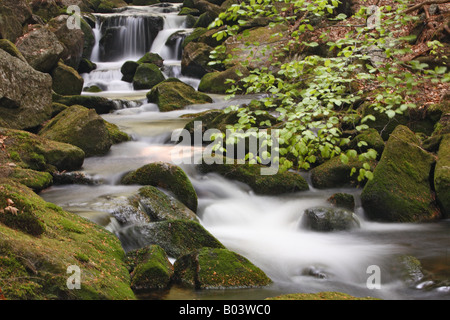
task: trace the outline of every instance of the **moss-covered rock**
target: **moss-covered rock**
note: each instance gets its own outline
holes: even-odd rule
[[[19,168],[14,168],[8,178],[18,182],[28,187],[36,192],[39,192],[47,188],[52,185],[53,181],[53,175],[47,172],[42,172],[29,169]]]
[[[326,200],[335,206],[353,211],[354,211],[355,207],[355,199],[353,195],[352,194],[344,193],[335,193],[330,197]]]
[[[316,207],[305,210],[300,223],[301,228],[310,229],[316,231],[326,232],[335,231],[349,230],[355,228],[360,228],[360,223],[358,217],[352,212],[347,210],[338,208],[320,207]]]
[[[429,221],[438,218],[440,214],[433,198],[430,183],[430,174],[435,161],[434,157],[420,147],[420,141],[411,130],[400,124],[392,133],[387,143],[379,163],[373,173],[374,177],[365,186],[361,195],[362,204],[368,218],[372,220],[399,222],[408,222]]]
[[[67,106],[80,105],[90,109],[94,109],[98,114],[105,114],[109,113],[117,108],[117,106],[114,101],[103,97],[95,96],[85,96],[81,95],[65,96],[54,93],[52,97],[53,102],[59,103]]]
[[[162,57],[158,54],[156,53],[148,52],[137,61],[138,64],[145,64],[145,63],[149,64],[153,64],[159,67],[159,68],[163,67],[163,63],[164,61]]]
[[[314,168],[310,171],[311,175],[311,182],[314,187],[320,189],[357,186],[359,183],[357,180],[357,174],[350,175],[354,167],[357,171],[363,167],[363,162],[356,159],[350,159],[348,163],[344,163],[337,157],[335,157]],[[375,162],[371,161],[370,163],[372,170],[375,166]]]
[[[450,134],[445,134],[441,140],[438,155],[438,160],[436,164],[434,175],[434,184],[436,192],[438,202],[445,216],[448,217],[450,216]]]
[[[14,43],[19,37],[23,35],[23,28],[26,24],[28,20],[32,17],[32,12],[27,0],[3,0],[0,9],[0,26],[1,34],[2,38],[7,39]]]
[[[131,289],[138,291],[145,291],[157,289],[162,289],[166,288],[170,285],[173,273],[173,267],[169,260],[164,250],[159,245],[152,245],[133,251],[127,253],[127,260],[128,267],[131,271]]]
[[[379,158],[380,158],[385,146],[384,141],[378,131],[373,128],[371,128],[363,132],[362,132],[352,139],[349,145],[349,148],[361,151],[361,153],[366,152],[370,149],[374,149],[377,153]]]
[[[59,114],[61,112],[68,108],[68,106],[58,103],[54,102],[53,104],[52,102],[52,112],[51,116],[52,118]]]
[[[236,66],[231,68],[224,71],[218,72],[220,71],[205,74],[202,78],[200,84],[198,90],[202,92],[209,93],[224,94],[243,77],[248,76],[248,72],[246,68],[242,66]]]
[[[155,244],[161,246],[169,256],[177,259],[193,251],[204,247],[217,248],[225,248],[220,242],[200,224],[194,221],[188,220],[166,220],[155,222],[139,225],[135,225],[122,232],[132,232],[134,241],[138,241],[138,247],[142,247],[146,245]],[[126,234],[121,236],[126,237]]]
[[[58,94],[63,95],[80,95],[82,91],[84,83],[83,79],[76,70],[69,66],[68,66],[61,62],[59,62],[56,68],[51,72],[52,78],[52,87],[54,91]]]
[[[321,292],[317,293],[300,293],[286,294],[274,297],[268,298],[265,300],[378,300],[380,299],[369,297],[356,297],[345,293],[337,292]]]
[[[36,127],[50,118],[52,109],[51,110],[52,97],[51,99],[52,87],[52,80],[50,75],[39,72],[34,69],[20,58],[17,58],[15,53],[12,55],[0,49],[0,77],[2,80],[0,82],[0,125],[10,128],[17,129],[31,129]],[[15,48],[10,46],[11,50]]]
[[[13,222],[1,219],[0,224],[0,278],[9,280],[2,283],[2,292],[6,299],[15,300],[43,300],[66,299],[93,300],[100,299],[115,300],[134,299],[135,297],[130,287],[130,276],[125,264],[125,254],[117,238],[111,233],[97,225],[81,217],[63,210],[55,205],[46,202],[25,186],[15,183],[10,180],[0,179],[0,208],[5,211],[17,209],[17,213]],[[71,290],[67,288],[68,272],[68,266],[79,266],[81,273],[81,290]],[[27,219],[21,219],[27,214]]]
[[[199,222],[198,218],[195,213],[178,200],[170,196],[153,186],[147,186],[140,189],[138,196],[132,199],[132,202],[138,201],[139,206],[149,217],[153,222],[167,220],[190,220]]]
[[[80,148],[84,151],[87,156],[103,155],[108,152],[112,144],[111,137],[103,119],[93,110],[80,106],[74,105],[63,111],[50,121],[40,130],[39,135],[45,138],[57,141],[71,144]]]
[[[224,249],[202,248],[177,259],[174,265],[176,281],[184,285],[198,289],[250,288],[266,286],[272,282],[270,278],[261,270],[244,257],[234,252]]]
[[[198,203],[196,191],[185,172],[179,167],[170,163],[158,162],[151,163],[140,168],[125,175],[122,180],[122,183],[127,185],[134,184],[155,186],[172,192],[178,200],[185,204],[188,208],[195,212],[196,212]]]
[[[224,159],[223,164],[217,163],[211,163],[205,162],[199,165],[198,168],[200,172],[205,173],[215,172],[228,179],[239,181],[248,185],[255,193],[260,194],[272,195],[279,194],[303,191],[309,190],[308,182],[298,173],[288,171],[271,175],[262,175],[265,166],[258,164],[236,164],[235,162]]]
[[[131,137],[126,133],[120,130],[120,128],[116,125],[112,123],[105,121],[104,122],[105,124],[109,134],[112,144],[115,144],[123,142],[130,141]]]
[[[0,164],[12,163],[16,166],[21,168],[42,171],[54,171],[56,169],[60,171],[70,171],[80,169],[84,161],[85,154],[81,149],[75,146],[68,144],[46,139],[31,133],[23,131],[3,128],[0,128],[0,136],[2,137],[4,149],[0,149]]]
[[[132,61],[127,61],[122,65],[121,69],[122,77],[122,81],[125,81],[130,83],[132,82],[135,75],[136,71],[140,64],[138,62]]]
[[[209,30],[205,29],[207,28],[203,28],[199,27],[194,29],[191,34],[189,34],[183,41],[182,46],[183,50],[190,42],[197,42],[198,39]]]
[[[12,56],[17,58],[23,61],[24,62],[26,62],[26,59],[24,57],[14,44],[10,41],[6,39],[0,39],[0,49],[6,52]]]
[[[78,69],[78,72],[81,74],[85,73],[89,73],[97,68],[97,65],[91,61],[86,58],[83,58],[80,62]]]
[[[165,78],[159,67],[154,64],[147,63],[143,63],[138,66],[134,75],[133,80],[133,86],[135,90],[141,90],[150,89],[165,80]]]
[[[161,2],[158,0],[133,0],[132,3],[133,5],[138,6],[144,6],[156,4]]]
[[[154,87],[152,89],[147,95],[148,102],[157,104],[161,112],[177,110],[193,104],[199,104],[212,103],[212,98],[205,94],[197,92],[194,88],[178,80],[170,78],[160,83]]]

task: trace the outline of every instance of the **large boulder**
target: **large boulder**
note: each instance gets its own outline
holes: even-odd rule
[[[441,140],[438,155],[438,162],[437,160],[434,176],[434,183],[438,202],[440,205],[442,210],[446,217],[450,216],[450,134],[445,134]]]
[[[143,224],[136,224],[123,229],[119,233],[119,239],[126,239],[123,243],[125,250],[129,251],[149,245],[155,244],[163,248],[169,256],[177,259],[193,251],[204,247],[217,248],[225,248],[220,242],[200,224],[194,221],[188,220],[166,220],[162,221]]]
[[[131,288],[136,291],[163,289],[167,288],[171,283],[173,272],[173,267],[168,258],[164,250],[159,245],[150,245],[140,249],[131,251],[127,253],[127,263],[130,270],[131,280]]]
[[[80,169],[83,163],[85,156],[84,152],[79,148],[72,145],[46,139],[31,133],[25,131],[2,128],[0,126],[0,136],[2,136],[4,149],[0,151],[5,154],[0,159],[3,164],[13,164],[13,167],[43,171],[65,170],[70,171]]]
[[[135,72],[133,79],[133,86],[135,90],[141,90],[150,89],[165,80],[165,78],[159,67],[154,64],[147,63],[143,63],[138,66]]]
[[[189,105],[210,103],[214,100],[206,94],[197,92],[194,88],[176,79],[170,78],[160,83],[151,89],[147,95],[148,102],[157,104],[161,112],[181,109]]]
[[[127,185],[134,184],[155,186],[172,192],[176,198],[186,205],[192,211],[196,212],[198,203],[196,192],[191,182],[185,172],[178,166],[169,163],[159,162],[154,162],[146,165],[125,175],[122,179],[122,183]]]
[[[32,30],[17,40],[16,45],[27,61],[34,69],[43,72],[50,72],[56,66],[64,51],[64,48],[59,41],[55,34],[51,32],[48,28],[40,26],[35,26]]]
[[[252,263],[246,258],[236,253],[226,249],[208,248],[202,248],[186,255],[176,260],[174,265],[175,271],[175,281],[182,284],[198,289],[211,289],[250,288],[267,286],[273,281],[259,268]]]
[[[335,231],[349,230],[355,228],[360,228],[360,223],[358,217],[351,211],[339,208],[320,207],[316,207],[305,210],[300,223],[302,228],[310,229],[316,231],[320,231],[324,232]]]
[[[213,48],[204,43],[198,42],[189,42],[184,48],[182,56],[181,66],[182,74],[188,76],[201,79],[207,73],[215,71],[212,67],[207,64],[211,61],[209,57],[211,52]]]
[[[23,28],[32,15],[31,9],[28,4],[28,0],[2,0],[0,8],[0,38],[7,39],[14,43],[19,37],[23,35]]]
[[[430,177],[435,161],[433,156],[421,148],[420,141],[413,132],[403,125],[399,125],[391,134],[379,163],[373,173],[373,179],[367,182],[361,194],[362,205],[368,218],[372,220],[396,222],[413,222],[434,220],[440,216],[440,212],[436,206],[430,184]]]
[[[86,156],[94,156],[107,154],[112,144],[110,135],[104,120],[93,110],[80,106],[75,105],[68,108],[60,113],[50,121],[40,130],[39,135],[45,138],[57,141],[71,144],[80,148],[85,152]]]
[[[125,262],[125,253],[118,239],[110,232],[90,221],[75,214],[67,212],[55,205],[46,202],[27,187],[6,179],[0,179],[0,231],[1,235],[0,240],[0,278],[9,280],[2,282],[1,290],[6,299],[13,300],[117,300],[136,299],[130,287],[130,277]],[[73,290],[66,285],[71,276],[76,276],[76,269],[69,269],[68,266],[78,266],[81,273],[81,288]]]
[[[67,26],[68,15],[61,15],[50,20],[47,25],[48,29],[54,33],[64,48],[61,58],[63,59],[65,64],[75,69],[77,69],[83,55],[83,51],[85,46],[85,32],[81,28],[69,29]]]
[[[55,93],[62,95],[80,95],[83,89],[84,80],[74,68],[68,66],[61,62],[59,62],[56,68],[51,73],[53,82],[52,87]]]
[[[50,75],[38,72],[25,62],[19,58],[15,57],[4,51],[0,50],[0,85],[0,126],[18,129],[30,129],[38,126],[43,122],[50,118],[52,111],[51,105],[52,103],[52,80]]]

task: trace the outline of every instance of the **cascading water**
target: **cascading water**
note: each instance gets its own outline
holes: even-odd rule
[[[431,269],[439,272],[439,266],[448,262],[447,248],[450,244],[448,222],[437,224],[384,224],[365,221],[362,209],[358,207],[356,213],[361,221],[361,228],[343,232],[319,233],[302,229],[299,225],[304,210],[310,207],[327,204],[326,199],[335,192],[353,193],[358,200],[359,190],[318,190],[278,196],[261,196],[253,194],[247,186],[221,177],[215,174],[199,174],[193,165],[184,165],[184,169],[193,183],[199,197],[198,215],[203,226],[219,239],[226,247],[245,256],[261,268],[274,280],[274,284],[266,288],[257,289],[192,292],[182,292],[185,298],[263,298],[284,293],[329,291],[340,291],[359,296],[373,296],[388,299],[408,299],[413,298],[448,299],[450,287],[444,286],[428,291],[408,286],[392,269],[393,258],[399,254],[411,254],[416,256]],[[86,158],[83,171],[103,183],[96,185],[71,185],[55,186],[42,193],[44,198],[104,226],[117,235],[126,249],[145,245],[145,238],[136,239],[111,215],[111,211],[125,202],[128,196],[136,192],[139,186],[123,186],[118,183],[124,174],[151,162],[161,161],[172,162],[171,152],[175,146],[170,140],[171,134],[176,130],[182,129],[188,120],[179,117],[183,114],[199,112],[208,109],[220,109],[232,104],[242,104],[250,102],[254,97],[238,97],[231,101],[226,101],[220,96],[213,96],[216,103],[189,107],[185,110],[161,113],[156,105],[145,103],[140,97],[146,92],[135,92],[130,84],[121,81],[120,66],[125,60],[136,59],[148,49],[162,55],[165,60],[165,71],[167,76],[175,76],[186,82],[190,80],[181,77],[176,41],[167,47],[168,39],[173,35],[184,31],[183,18],[175,15],[180,6],[167,4],[163,6],[129,7],[110,15],[99,15],[95,32],[97,41],[92,57],[99,67],[90,74],[85,74],[86,86],[96,83],[104,85],[106,91],[101,95],[115,94],[121,97],[135,97],[140,103],[104,116],[105,120],[116,124],[123,130],[133,136],[134,140],[113,146],[107,156]],[[147,43],[139,48],[133,44],[139,41],[138,37],[130,38],[128,42],[123,42],[122,53],[117,55],[120,61],[102,61],[100,40],[104,33],[103,20],[121,30],[118,34],[119,39],[131,30],[122,30],[144,24],[136,20],[140,14],[162,17],[164,23],[155,37],[145,36],[153,40],[150,48]],[[368,267],[373,265],[381,267],[381,290],[371,290],[367,287]],[[179,297],[177,293],[169,294],[163,298]]]

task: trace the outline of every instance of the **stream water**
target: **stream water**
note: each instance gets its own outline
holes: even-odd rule
[[[450,299],[450,293],[450,235],[450,220],[427,224],[393,224],[368,222],[364,217],[364,213],[357,202],[356,213],[361,221],[361,228],[344,232],[320,233],[299,229],[299,222],[305,209],[319,205],[327,205],[327,198],[337,192],[353,193],[358,203],[360,189],[312,190],[305,192],[275,196],[257,196],[244,184],[225,179],[215,174],[199,174],[194,165],[182,165],[198,193],[199,201],[198,215],[203,226],[221,241],[227,248],[243,255],[266,272],[274,282],[266,288],[198,291],[174,287],[167,291],[139,296],[143,299],[260,299],[286,293],[332,291],[339,291],[358,296],[370,296],[385,299]],[[111,211],[137,190],[139,186],[125,186],[118,184],[124,173],[155,161],[172,161],[171,152],[176,145],[170,139],[173,132],[184,127],[188,120],[179,116],[209,109],[221,109],[230,104],[245,103],[256,97],[244,96],[228,101],[222,96],[212,95],[214,104],[188,106],[185,110],[161,113],[155,105],[146,103],[145,97],[146,91],[134,91],[130,84],[121,80],[120,66],[127,60],[137,60],[148,51],[157,52],[164,58],[164,70],[167,76],[175,76],[196,88],[200,80],[185,77],[181,74],[180,45],[167,46],[166,41],[174,33],[181,30],[186,31],[184,17],[177,15],[181,4],[165,4],[143,7],[129,7],[113,14],[97,14],[96,45],[91,58],[99,67],[89,74],[83,74],[85,86],[98,85],[105,90],[97,95],[117,99],[126,99],[134,101],[133,107],[123,108],[102,117],[115,124],[133,137],[132,141],[114,145],[106,156],[87,158],[82,169],[84,173],[103,182],[95,185],[70,185],[54,186],[42,193],[43,198],[105,227],[119,237],[125,250],[134,249],[132,240],[111,215]],[[418,257],[427,273],[420,281],[409,283],[402,280],[396,259],[401,253]],[[121,51],[109,57],[100,40],[106,31],[105,25],[115,28],[114,41]],[[380,270],[381,289],[371,289],[366,285],[371,274],[369,266],[378,266]],[[157,32],[152,31],[149,17],[162,19],[164,23]]]

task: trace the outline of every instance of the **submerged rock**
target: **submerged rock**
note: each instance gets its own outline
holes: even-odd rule
[[[272,282],[270,278],[260,269],[244,257],[236,253],[226,249],[210,248],[201,248],[177,259],[174,265],[176,281],[184,285],[198,289],[250,288],[266,286]]]
[[[210,103],[214,101],[208,95],[199,92],[190,86],[177,79],[171,78],[160,83],[152,88],[147,95],[148,102],[157,104],[161,112],[177,110],[182,109],[189,105]]]
[[[338,208],[320,207],[316,207],[305,210],[301,220],[300,224],[302,228],[310,229],[316,231],[322,231],[326,232],[333,231],[349,230],[355,228],[360,228],[360,223],[358,217],[352,212],[347,210]]]
[[[413,132],[403,125],[399,125],[391,134],[380,160],[373,173],[374,177],[365,186],[361,195],[362,205],[368,218],[372,220],[396,222],[414,222],[434,220],[439,217],[440,213],[436,205],[430,183],[430,174],[436,158],[421,148],[420,141]]]
[[[198,203],[196,192],[191,182],[185,172],[179,167],[172,164],[161,162],[156,162],[144,166],[125,175],[122,179],[122,183],[127,185],[134,184],[155,186],[172,192],[178,200],[185,204],[188,208],[194,212],[196,212]]]

